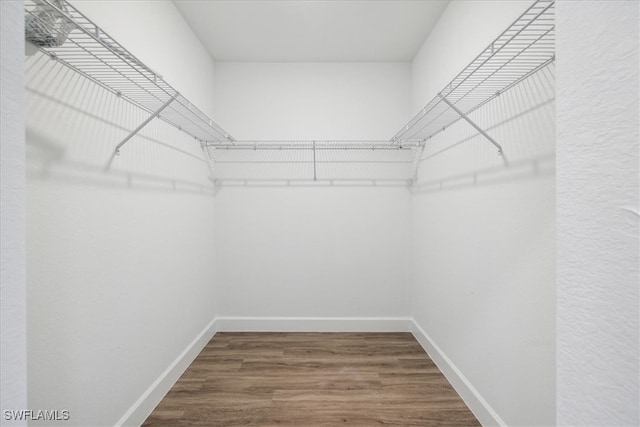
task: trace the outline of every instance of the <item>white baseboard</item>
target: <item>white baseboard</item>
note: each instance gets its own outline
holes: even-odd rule
[[[214,335],[217,331],[217,325],[215,317],[198,335],[187,347],[171,364],[146,390],[121,418],[115,425],[118,426],[140,426],[193,361]]]
[[[412,320],[411,331],[416,339],[451,384],[479,421],[484,426],[495,426],[506,427],[507,425],[496,412],[481,395],[478,391],[456,366],[447,356],[444,352],[418,324],[415,320]]]
[[[217,330],[221,332],[411,332],[412,319],[407,317],[370,317],[360,318],[342,317],[326,318],[304,317],[217,317]]]
[[[505,423],[442,350],[417,323],[413,318],[405,317],[337,318],[291,317],[218,317],[210,322],[203,330],[171,364],[149,387],[121,418],[115,426],[140,426],[213,336],[218,332],[411,332],[461,397],[483,426],[507,426]]]

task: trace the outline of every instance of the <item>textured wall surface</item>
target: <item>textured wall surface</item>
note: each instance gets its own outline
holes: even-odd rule
[[[558,103],[557,122],[558,154],[557,200],[558,208],[557,229],[558,285],[557,420],[559,425],[636,426],[640,423],[639,408],[639,338],[638,331],[639,309],[639,185],[639,54],[639,2],[585,2],[558,2],[557,11]]]
[[[27,253],[29,407],[35,409],[68,409],[71,419],[60,424],[77,426],[114,425],[215,317],[215,274],[212,260],[215,251],[212,221],[215,204],[207,166],[199,146],[191,137],[157,119],[127,143],[109,166],[115,145],[147,117],[147,113],[127,103],[49,58],[37,53],[26,59]],[[79,2],[75,4],[123,45],[147,62],[204,111],[213,110],[213,63],[171,2],[142,1],[114,2]]]
[[[0,67],[0,124],[1,128],[0,143],[0,300],[1,329],[0,358],[1,387],[0,392],[2,417],[0,423],[5,426],[4,410],[19,410],[27,408],[26,323],[25,285],[25,212],[24,201],[25,184],[24,179],[25,163],[24,140],[24,71],[23,57],[24,47],[24,27],[22,2],[2,1],[0,5],[0,49],[2,53]],[[9,425],[23,425],[12,421]]]
[[[460,121],[429,140],[422,158],[413,203],[413,230],[412,315],[419,325],[465,378],[470,390],[474,389],[488,404],[477,410],[477,414],[494,413],[481,421],[488,424],[501,423],[511,426],[553,425],[555,416],[555,253],[554,152],[555,148],[554,69],[551,65],[509,90],[470,116],[504,147],[504,156],[498,156],[495,147],[465,122]],[[525,10],[530,2],[451,2],[413,62],[414,106],[423,105]],[[470,393],[469,402],[478,397]]]

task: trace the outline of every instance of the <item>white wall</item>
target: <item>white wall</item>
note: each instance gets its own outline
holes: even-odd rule
[[[555,416],[555,297],[554,68],[549,67],[501,96],[472,115],[504,148],[505,157],[498,156],[494,147],[467,124],[460,121],[429,141],[420,166],[418,186],[413,201],[413,264],[412,313],[437,358],[471,408],[485,425],[553,425]],[[423,106],[529,6],[531,2],[453,2],[449,5],[413,62],[413,109]]]
[[[348,187],[257,187],[224,188],[218,193],[216,211],[219,312],[222,317],[284,317],[355,318],[406,317],[409,305],[408,282],[410,211],[410,194],[404,188]]]
[[[410,194],[405,187],[372,186],[371,182],[342,186],[315,186],[311,184],[292,186],[268,185],[254,174],[247,186],[235,187],[223,186],[217,194],[216,218],[217,246],[216,256],[220,315],[231,317],[265,317],[372,318],[406,316],[409,305],[408,285],[410,213]],[[384,64],[336,63],[330,64],[216,63],[217,115],[219,122],[239,139],[389,139],[408,115],[410,87],[409,64]],[[287,153],[275,160],[286,160]],[[274,168],[287,167],[275,163]]]
[[[639,217],[639,36],[640,6],[638,2],[591,2],[565,1],[557,5],[558,106],[557,122],[558,150],[557,202],[558,206],[558,278],[557,421],[559,425],[601,425],[636,426],[640,424],[639,363]]]
[[[0,124],[1,128],[0,145],[0,296],[1,331],[0,354],[0,405],[1,417],[0,424],[5,425],[5,410],[21,410],[27,408],[26,317],[25,219],[24,196],[25,189],[24,116],[24,75],[23,70],[24,34],[23,8],[21,2],[11,2],[5,1],[0,3],[1,58],[0,85]],[[27,425],[13,421],[10,425]]]
[[[166,387],[174,372],[167,372],[196,338],[207,328],[215,316],[213,223],[214,201],[200,147],[193,139],[157,119],[124,146],[108,172],[106,166],[116,144],[146,118],[145,114],[57,63],[37,54],[27,59],[27,256],[29,409],[68,409],[71,417],[64,425],[113,425],[117,422],[139,423],[158,397],[148,388],[157,380],[166,380],[159,388]],[[212,112],[213,64],[171,2],[118,2],[73,2],[134,54],[162,73],[167,80],[204,110]]]
[[[216,88],[217,97],[215,116],[219,123],[239,140],[301,139],[390,139],[406,121],[409,113],[410,79],[410,65],[405,63],[240,63],[216,62]]]

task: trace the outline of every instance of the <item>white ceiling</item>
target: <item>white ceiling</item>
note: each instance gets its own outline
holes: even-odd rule
[[[173,0],[177,7],[215,61],[294,62],[373,61],[410,61],[414,56],[446,7],[450,0],[229,0]]]

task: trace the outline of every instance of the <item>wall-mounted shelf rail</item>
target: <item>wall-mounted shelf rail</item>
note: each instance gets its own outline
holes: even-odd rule
[[[25,5],[25,20],[26,40],[32,43],[51,58],[60,62],[116,95],[148,112],[152,118],[157,117],[190,135],[201,143],[220,142],[233,143],[234,139],[203,112],[195,106],[154,71],[144,64],[84,15],[65,0],[26,0]],[[148,119],[117,146],[117,150],[151,120]]]
[[[445,87],[412,119],[393,137],[394,144],[398,144],[407,139],[429,139],[461,119],[468,122],[502,152],[502,147],[478,125],[472,121],[469,115],[482,106],[555,60],[555,33],[554,0],[538,0]]]

